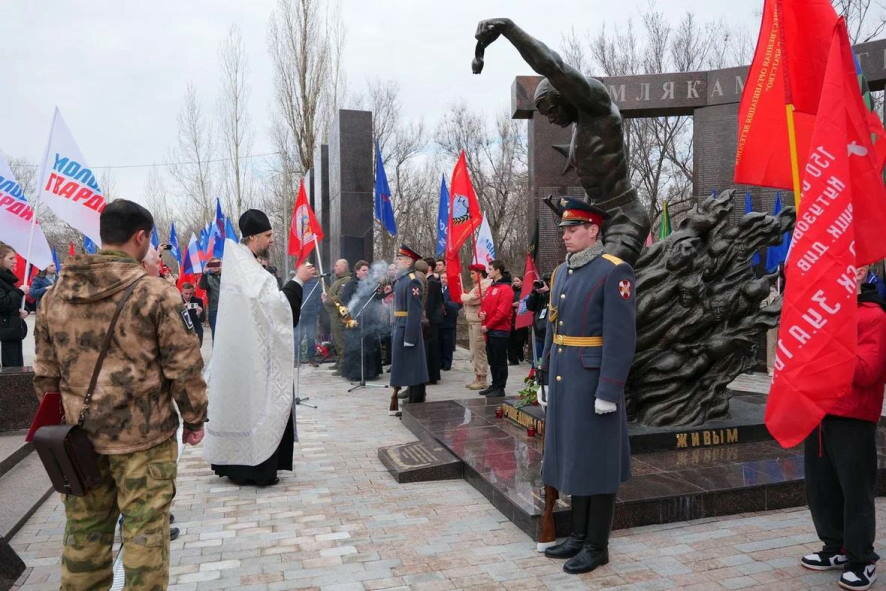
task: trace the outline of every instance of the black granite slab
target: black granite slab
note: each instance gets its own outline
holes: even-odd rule
[[[767,436],[767,440],[755,440],[704,446],[648,451],[632,449],[632,478],[621,486],[618,492],[614,527],[622,528],[805,505],[803,452],[801,448],[784,449]],[[438,401],[404,406],[402,421],[420,440],[440,444],[464,463],[464,477],[498,509],[535,540],[543,507],[541,470],[542,436],[529,437],[526,428],[503,418],[496,418],[496,410],[502,400],[481,399]],[[558,502],[555,518],[558,535],[568,535],[570,527],[567,496]],[[886,491],[886,429],[881,427],[878,437],[882,495]],[[760,401],[750,396],[743,403],[763,409]],[[725,428],[717,426],[705,430]]]
[[[656,451],[720,446],[758,441],[767,441],[771,440],[764,423],[765,396],[751,393],[733,397],[730,403],[730,412],[727,418],[709,421],[701,426],[653,427],[635,423],[629,423],[629,433],[632,451],[636,453]],[[521,407],[516,406],[518,400],[515,398],[502,401],[505,417],[521,426],[533,425],[540,434],[544,432],[544,413],[540,406],[532,405]]]
[[[418,441],[398,445],[379,448],[378,457],[398,483],[417,482],[461,478],[463,474],[463,462],[440,445]]]
[[[5,591],[12,588],[26,568],[25,564],[8,543],[4,537],[0,536],[0,591]]]
[[[38,406],[38,402],[34,392],[33,381],[33,372],[31,367],[23,367],[19,368],[0,368],[0,431],[11,431],[29,428]]]

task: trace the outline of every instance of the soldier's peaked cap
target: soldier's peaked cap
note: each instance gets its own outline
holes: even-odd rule
[[[607,219],[607,215],[606,211],[579,199],[566,197],[561,199],[560,204],[561,212],[561,219],[559,226],[569,226],[583,224],[595,224],[602,227],[603,223]]]
[[[240,216],[238,223],[241,233],[244,238],[265,232],[272,229],[269,219],[265,213],[256,209],[249,209]]]
[[[410,258],[414,261],[421,259],[422,257],[412,249],[405,245],[401,245],[398,251],[398,256],[404,256]]]

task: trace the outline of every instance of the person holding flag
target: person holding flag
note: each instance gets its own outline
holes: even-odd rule
[[[278,470],[292,470],[293,446],[295,440],[294,397],[294,328],[299,322],[303,284],[314,275],[313,265],[303,264],[297,268],[295,277],[279,289],[275,278],[258,263],[258,257],[267,258],[274,241],[270,221],[264,212],[250,208],[238,220],[244,243],[226,247],[217,327],[208,381],[211,404],[206,438],[205,457],[218,477],[227,477],[239,485],[269,486],[278,483]]]
[[[817,56],[825,55],[824,67],[802,55],[804,77],[784,76],[798,105],[803,97],[819,99],[797,111],[814,114],[811,137],[807,143],[802,182],[802,194],[785,271],[785,289],[773,379],[766,405],[765,420],[769,432],[785,448],[805,441],[805,476],[808,503],[823,550],[801,557],[802,566],[815,570],[844,569],[838,584],[845,589],[869,589],[876,577],[874,496],[877,470],[876,431],[882,408],[886,361],[886,320],[878,307],[857,300],[865,266],[886,257],[882,228],[886,226],[886,190],[882,177],[886,131],[878,117],[868,111],[862,99],[845,22],[834,13],[829,3],[821,3],[820,22],[809,22],[818,13],[788,1],[773,4],[772,10],[787,8],[770,26],[805,20],[809,27],[795,32],[803,39],[829,25],[830,42],[826,52],[816,47]]]

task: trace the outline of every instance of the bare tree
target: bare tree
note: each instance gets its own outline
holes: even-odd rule
[[[168,231],[170,225],[175,219],[173,210],[170,208],[169,195],[163,179],[161,171],[159,167],[155,165],[149,169],[145,182],[143,192],[145,207],[149,209],[154,217],[155,225],[161,233]],[[184,225],[180,229],[185,230]]]
[[[211,157],[213,146],[211,128],[202,115],[195,88],[190,83],[187,88],[184,105],[178,117],[178,135],[176,147],[172,150],[169,169],[172,176],[178,183],[185,206],[185,214],[194,225],[199,225],[214,215],[212,199]]]
[[[219,50],[221,69],[221,88],[219,100],[219,115],[221,138],[224,152],[227,158],[225,165],[225,206],[229,214],[236,218],[247,208],[243,205],[251,198],[252,189],[244,156],[248,154],[252,145],[252,135],[249,127],[248,106],[249,95],[247,82],[248,68],[245,47],[239,29],[235,24],[230,29]]]
[[[375,79],[368,82],[366,91],[353,101],[354,108],[368,109],[373,115],[373,137],[381,151],[386,174],[392,192],[391,199],[396,218],[400,224],[407,223],[410,240],[416,240],[413,225],[402,220],[412,220],[421,202],[423,206],[428,188],[428,178],[412,162],[426,147],[427,141],[423,122],[406,122],[401,119],[402,106],[399,96],[399,85],[396,81]],[[396,238],[389,235],[377,222],[374,228],[375,255],[380,258],[391,257],[397,242]],[[403,235],[403,230],[398,227],[398,233]],[[426,218],[426,212],[420,216]]]
[[[524,126],[512,119],[507,111],[503,111],[497,116],[494,127],[490,130],[481,114],[469,110],[465,105],[454,105],[444,116],[437,128],[435,136],[436,141],[448,157],[448,172],[453,165],[461,150],[465,151],[468,166],[482,209],[486,213],[496,245],[497,252],[502,254],[507,265],[512,268],[521,262],[528,242],[524,213],[528,189],[526,138]]]
[[[866,42],[875,39],[886,27],[886,4],[881,0],[832,0],[835,10],[846,19],[850,39],[853,44]]]
[[[343,84],[340,62],[343,39],[343,28],[338,7],[333,7],[326,14],[322,10],[322,3],[317,0],[278,0],[269,25],[269,47],[274,66],[274,81],[277,107],[282,121],[288,130],[292,149],[287,151],[298,159],[290,164],[299,174],[311,168],[316,142],[336,110]]]

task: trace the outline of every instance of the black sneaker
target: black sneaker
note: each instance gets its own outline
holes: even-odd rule
[[[488,398],[501,397],[505,397],[505,391],[500,388],[495,389],[491,389],[487,392],[483,393],[482,395]]]
[[[807,569],[821,571],[835,569],[843,569],[848,563],[847,555],[821,552],[804,555],[801,559],[801,565]]]
[[[866,590],[870,588],[876,580],[876,565],[873,562],[859,569],[846,569],[837,583],[843,588],[853,590]]]

